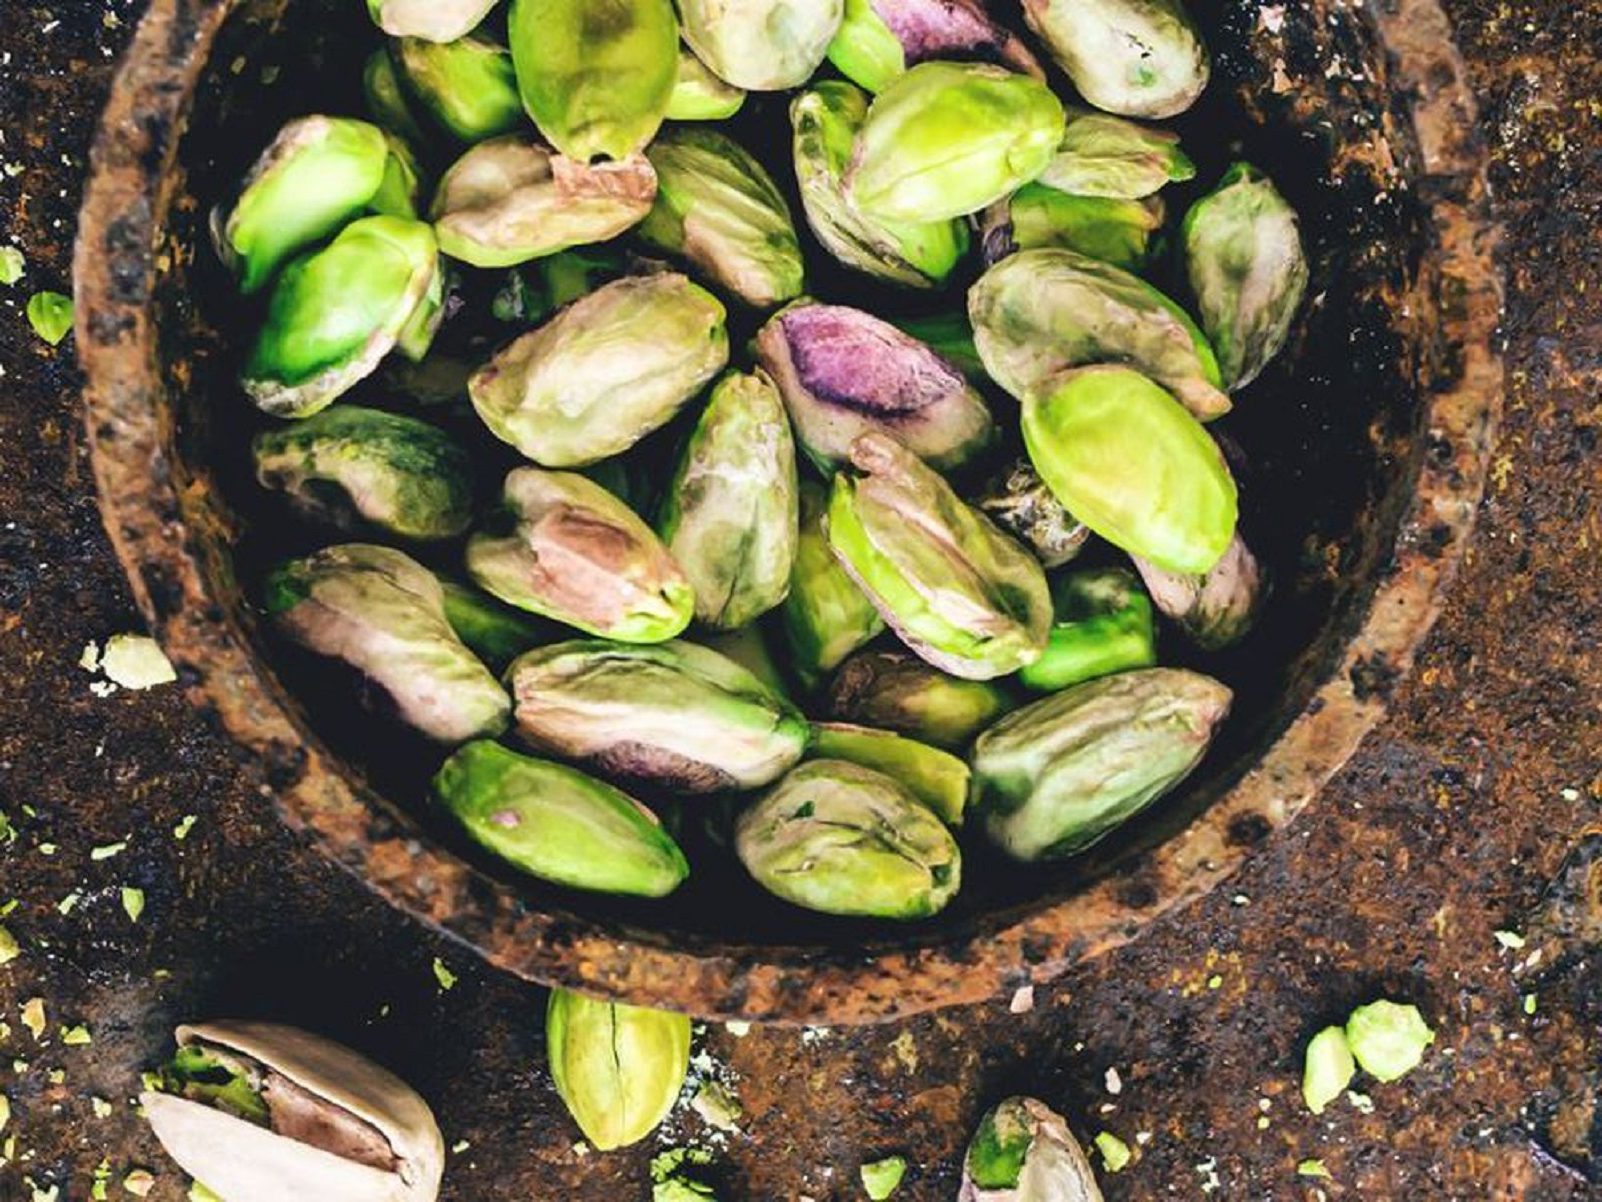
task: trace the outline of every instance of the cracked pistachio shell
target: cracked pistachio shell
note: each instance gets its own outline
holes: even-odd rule
[[[440,581],[443,591],[445,617],[458,638],[489,667],[499,673],[519,654],[541,644],[555,641],[566,634],[560,628],[506,604],[474,587],[447,578]]]
[[[221,1021],[177,1027],[180,1056],[195,1052],[238,1073],[245,1085],[259,1094],[265,1115],[257,1123],[203,1101],[153,1089],[142,1092],[139,1101],[157,1139],[187,1174],[206,1183],[219,1197],[244,1202],[295,1202],[306,1199],[338,1199],[342,1202],[435,1202],[443,1173],[444,1143],[429,1107],[414,1090],[387,1070],[335,1042],[296,1028],[261,1022]]]
[[[1016,1095],[1003,1100],[983,1117],[971,1140],[965,1156],[958,1202],[1103,1202],[1090,1162],[1061,1116],[1034,1098]]]
[[[1064,109],[1043,81],[988,65],[929,62],[917,65],[895,79],[873,102],[859,133],[846,181],[847,195],[863,214],[875,220],[927,222],[953,218],[980,211],[1036,177],[1049,161],[1064,132]]]
[[[464,532],[472,519],[471,463],[465,451],[443,431],[416,418],[343,404],[289,425],[276,427],[258,435],[252,444],[257,478],[264,487],[285,493],[296,509],[312,519],[351,533],[374,528],[404,538],[422,540],[449,538]]]
[[[679,34],[671,0],[512,0],[509,23],[511,49],[525,108],[550,143],[567,156],[584,163],[601,156],[622,160],[640,151],[655,137],[665,115],[678,75]]]
[[[1233,390],[1252,382],[1283,345],[1308,283],[1309,272],[1299,233],[1297,215],[1266,176],[1248,164],[1236,163],[1228,170],[1217,188],[1190,207],[1181,231],[1187,277],[1205,330],[1212,341],[1226,385]]]
[[[1011,31],[991,18],[981,0],[846,0],[844,19],[828,50],[829,59],[845,77],[874,93],[882,90],[908,67],[929,60],[975,60],[993,63],[1043,79],[1045,74],[1031,52]]]
[[[1182,308],[1151,285],[1123,269],[1067,248],[1023,250],[991,266],[969,291],[968,306],[978,351],[993,380],[1021,402],[1066,369],[1088,364],[1127,363],[1165,387],[1202,421],[1229,411],[1230,404],[1210,345]]]
[[[1240,640],[1251,628],[1263,596],[1263,582],[1258,562],[1237,531],[1220,560],[1208,572],[1201,574],[1172,573],[1138,557],[1133,560],[1157,608],[1174,622],[1200,647],[1213,651]]]
[[[865,433],[851,445],[851,468],[835,476],[826,523],[831,548],[892,629],[919,655],[943,671],[972,680],[1007,675],[1040,657],[1051,625],[1051,598],[1041,565],[1028,551],[959,499],[944,480],[892,437]]]
[[[1023,861],[1064,858],[1088,847],[1172,789],[1200,762],[1230,706],[1231,690],[1209,677],[1182,669],[1144,668],[1081,683],[1016,710],[978,737],[969,758],[974,774],[974,808],[991,840],[1008,854]]]
[[[824,710],[835,719],[894,731],[919,741],[953,751],[963,751],[979,732],[993,723],[1011,707],[1006,693],[994,682],[961,679],[942,672],[908,652],[868,650],[844,661],[831,683]]]
[[[516,701],[517,733],[535,749],[585,763],[601,776],[689,795],[755,788],[773,781],[801,758],[809,733],[805,718],[787,701],[744,668],[708,648],[682,641],[646,646],[630,646],[600,641],[575,640],[525,653],[507,672]]]
[[[1087,680],[1157,663],[1152,605],[1132,573],[1118,567],[1068,572],[1053,582],[1054,622],[1043,657],[1019,672],[1020,683],[1035,692],[1054,692]]]
[[[1082,549],[1089,536],[1089,530],[1059,502],[1026,458],[1018,458],[1010,463],[989,480],[974,501],[975,505],[1002,529],[1032,550],[1046,569],[1060,567],[1074,559]]]
[[[943,283],[965,255],[969,245],[968,225],[959,220],[916,222],[875,221],[866,217],[847,199],[844,182],[857,134],[868,112],[868,95],[847,82],[823,81],[797,96],[789,108],[793,132],[792,149],[804,214],[817,239],[839,261],[870,276],[907,287],[928,288]]]
[[[718,77],[689,48],[681,48],[679,53],[678,72],[666,114],[668,120],[685,121],[717,121],[732,117],[742,108],[746,98],[746,92]]]
[[[645,152],[658,175],[658,194],[650,212],[638,229],[645,243],[688,261],[699,273],[755,308],[768,308],[798,296],[803,289],[804,263],[787,202],[766,170],[748,151],[719,130],[693,125],[666,130]]]
[[[687,1076],[692,1028],[688,1016],[590,998],[562,989],[551,990],[546,1017],[547,1054],[556,1089],[583,1134],[597,1150],[607,1151],[633,1144],[649,1135],[671,1111]]]
[[[1080,110],[1070,113],[1063,140],[1037,182],[1078,196],[1133,200],[1153,195],[1168,183],[1188,181],[1196,175],[1195,166],[1181,148],[1178,133],[1103,113]]]
[[[364,95],[369,115],[376,124],[413,145],[422,146],[427,144],[427,136],[411,106],[388,48],[383,46],[370,55],[365,65],[363,79]]]
[[[1121,116],[1159,119],[1174,116],[1190,108],[1206,87],[1210,74],[1210,57],[1198,29],[1179,0],[1023,0],[1025,20],[1069,76],[1080,95],[1094,107]]]
[[[401,38],[393,43],[392,53],[398,72],[412,99],[458,141],[473,143],[518,130],[526,121],[509,50],[482,36],[469,36],[443,43],[415,37]]]
[[[481,588],[511,605],[599,636],[626,642],[657,642],[672,638],[688,625],[695,600],[689,581],[650,527],[610,492],[579,474],[528,467],[513,470],[506,478],[503,491],[504,510],[470,538],[466,551],[466,570]]]
[[[441,585],[431,572],[398,550],[355,542],[330,547],[305,558],[287,562],[270,573],[265,590],[265,609],[277,628],[294,642],[314,653],[344,661],[383,695],[394,715],[440,743],[454,743],[497,734],[505,727],[511,704],[504,689],[458,638],[445,618]]]
[[[960,887],[961,855],[953,836],[935,813],[899,782],[884,774],[841,759],[814,759],[797,766],[737,819],[735,849],[751,877],[766,890],[797,906],[829,914],[910,920],[928,917],[942,909]]]
[[[848,460],[855,440],[868,433],[892,436],[915,455],[941,470],[959,467],[987,449],[996,435],[993,420],[984,399],[958,368],[900,329],[861,309],[803,301],[773,316],[756,336],[756,355],[779,387],[803,452],[825,473]]]
[[[994,263],[1019,250],[1057,247],[1066,248],[1133,272],[1145,268],[1154,251],[1153,241],[1165,221],[1165,205],[1159,197],[1133,200],[1078,196],[1033,183],[1028,184],[986,213],[983,247],[987,263]]]
[[[469,150],[442,176],[431,211],[440,248],[446,254],[478,267],[509,267],[576,246],[607,241],[637,224],[648,213],[657,190],[655,173],[644,156],[587,164],[569,159],[525,136],[513,135],[480,143]]]
[[[905,737],[894,732],[844,723],[815,723],[810,754],[813,758],[844,760],[882,773],[899,782],[949,826],[961,827],[971,783],[971,772],[964,761],[946,751]]]
[[[1238,509],[1236,486],[1213,438],[1170,394],[1135,370],[1116,366],[1097,366],[1068,371],[1040,395],[1024,401],[1021,425],[1030,460],[1055,496],[1095,533],[1122,549],[1175,573],[1209,573],[1224,555],[1234,535]]]
[[[679,848],[652,812],[623,792],[565,765],[527,757],[485,739],[458,748],[433,779],[434,796],[456,819],[470,838],[500,859],[537,878],[573,888],[618,895],[661,897],[673,892],[687,876],[690,868]]]
[[[788,419],[776,389],[764,374],[731,373],[718,382],[685,447],[668,488],[658,523],[659,533],[695,590],[695,618],[712,629],[727,630],[742,627],[781,603],[787,591],[798,539],[798,503],[795,452]]]
[[[438,42],[451,42],[470,34],[498,4],[500,0],[367,0],[369,12],[375,23],[386,33],[396,37],[416,37]]]
[[[530,458],[548,467],[586,466],[627,449],[666,423],[725,366],[729,354],[724,307],[713,295],[676,273],[626,277],[607,284],[565,308],[546,324],[510,343],[472,377],[468,386],[473,405],[491,431]]]
[[[378,216],[353,221],[327,246],[295,260],[285,268],[274,287],[265,318],[242,371],[242,387],[261,410],[278,417],[306,417],[321,410],[373,371],[408,331],[419,312],[441,288],[437,245],[429,225],[401,218]]]
[[[805,84],[822,62],[843,17],[842,0],[677,0],[686,42],[717,76],[746,91],[779,91]]]
[[[871,602],[840,565],[831,550],[822,524],[827,505],[827,490],[808,479],[800,483],[800,534],[788,592],[781,609],[782,626],[790,653],[789,665],[805,688],[811,689],[855,650],[882,632],[885,625]]]

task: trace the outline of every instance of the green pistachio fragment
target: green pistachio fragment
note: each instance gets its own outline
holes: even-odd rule
[[[732,117],[742,108],[746,98],[746,92],[718,77],[689,48],[681,48],[675,85],[665,114],[669,120],[686,121],[718,121]]]
[[[275,625],[290,639],[316,654],[341,660],[364,677],[397,717],[439,742],[454,743],[477,737],[493,737],[505,727],[511,705],[504,689],[454,634],[445,617],[441,586],[432,573],[399,550],[356,543],[331,547],[273,570],[265,586],[264,608]]]
[[[928,62],[917,65],[891,82],[872,104],[858,136],[846,183],[848,198],[868,217],[881,221],[928,222],[946,220],[982,210],[1036,177],[1049,161],[1064,131],[1064,109],[1054,93],[1040,80],[987,65]]]
[[[492,432],[538,463],[552,467],[585,466],[625,450],[667,422],[725,366],[729,355],[724,308],[714,296],[676,272],[617,279],[570,305],[545,325],[512,342],[474,375],[469,387],[473,405]]]
[[[787,593],[798,540],[798,504],[795,452],[788,419],[776,389],[765,375],[733,373],[718,382],[689,440],[668,488],[658,525],[660,535],[694,587],[696,619],[714,629],[740,628],[779,604]]]
[[[944,750],[887,731],[845,723],[814,723],[811,754],[817,758],[844,760],[882,773],[899,782],[952,828],[962,826],[971,780],[971,771],[962,760]]]
[[[905,1157],[891,1156],[873,1162],[863,1163],[859,1169],[859,1175],[870,1202],[885,1202],[898,1190],[908,1166]]]
[[[586,163],[599,156],[623,159],[642,150],[659,129],[677,80],[679,36],[671,0],[512,0],[509,21],[511,49],[525,108],[549,142],[566,156]]]
[[[1240,640],[1251,628],[1264,593],[1259,565],[1237,531],[1223,555],[1213,568],[1201,575],[1172,573],[1136,556],[1134,562],[1156,607],[1166,616],[1176,622],[1198,646],[1212,651]]]
[[[983,1117],[966,1151],[958,1202],[1103,1202],[1089,1160],[1060,1115],[1032,1097],[1017,1096],[1004,1099]]]
[[[1165,206],[1159,197],[1134,200],[1079,196],[1031,182],[986,213],[983,247],[986,261],[993,263],[1019,250],[1055,247],[1066,248],[1130,271],[1143,270],[1152,256],[1154,237],[1165,221]]]
[[[909,287],[928,288],[944,282],[968,251],[969,237],[966,224],[959,220],[916,223],[872,220],[862,214],[847,198],[844,182],[858,132],[868,112],[869,98],[859,89],[843,81],[822,81],[797,96],[790,107],[793,136],[792,149],[803,207],[809,225],[824,247],[844,264],[879,279]]]
[[[656,194],[656,174],[644,156],[587,165],[558,154],[530,138],[513,135],[479,143],[462,156],[442,177],[431,212],[442,252],[478,267],[507,267],[583,244],[607,241],[644,219]]]
[[[414,37],[398,39],[391,50],[400,76],[411,96],[443,129],[462,142],[474,143],[521,129],[526,121],[509,50],[483,36],[470,36],[444,43]]]
[[[894,437],[911,452],[939,469],[957,468],[988,448],[995,436],[994,422],[982,397],[957,368],[897,327],[860,309],[802,301],[779,312],[760,330],[755,343],[757,356],[779,387],[803,452],[825,473],[847,461],[856,438],[872,432]]]
[[[1020,683],[1035,692],[1053,692],[1088,680],[1157,663],[1151,604],[1132,574],[1119,567],[1072,572],[1057,579],[1052,586],[1055,619],[1044,655],[1019,673]]]
[[[1206,676],[1180,669],[1146,668],[1084,682],[1015,711],[979,736],[970,755],[975,780],[974,807],[992,841],[1011,856],[1024,861],[1064,858],[1088,847],[1173,788],[1200,762],[1230,705],[1231,690]]]
[[[757,788],[777,778],[801,758],[809,734],[806,720],[791,704],[739,665],[707,648],[681,641],[649,646],[628,646],[600,641],[574,640],[529,652],[514,662],[507,674],[515,697],[517,733],[535,749],[586,763],[603,777],[690,794]]]
[[[1175,302],[1130,272],[1070,249],[1044,248],[1021,251],[991,266],[969,292],[968,305],[978,351],[994,381],[1021,401],[1068,368],[1097,363],[1128,363],[1171,391],[1195,416],[1205,421],[1231,408],[1212,351],[1201,331]]]
[[[677,0],[686,42],[717,76],[747,91],[777,91],[796,87],[806,82],[823,61],[831,41],[840,25],[843,12],[842,0]]]
[[[830,547],[822,524],[827,505],[827,491],[808,479],[800,483],[800,535],[787,594],[780,613],[790,655],[790,665],[804,688],[811,689],[856,649],[875,637],[885,628],[877,610],[837,561]]]
[[[638,231],[643,241],[669,254],[683,257],[707,278],[755,308],[768,308],[798,296],[803,289],[804,265],[787,202],[766,170],[749,152],[721,131],[692,125],[666,130],[646,151],[658,177],[658,198]]]
[[[258,481],[266,488],[283,491],[297,509],[309,517],[350,533],[375,528],[403,538],[427,540],[453,537],[465,531],[472,518],[471,463],[465,451],[443,431],[415,418],[344,404],[295,423],[263,432],[254,440],[253,453]]]
[[[1321,1031],[1310,1041],[1305,1054],[1302,1092],[1305,1104],[1314,1115],[1320,1114],[1348,1087],[1356,1071],[1355,1062],[1344,1029],[1339,1026],[1330,1026]]]
[[[306,417],[322,409],[376,369],[440,285],[437,245],[429,225],[400,218],[377,215],[352,222],[327,247],[297,259],[285,268],[273,290],[266,318],[247,357],[241,380],[244,390],[262,410],[279,417]]]
[[[520,755],[488,740],[476,740],[455,751],[433,779],[434,794],[474,841],[503,860],[539,879],[579,889],[621,895],[661,897],[671,893],[688,876],[689,866],[678,846],[648,809],[621,791],[566,766]]]
[[[593,999],[562,989],[551,990],[546,1017],[547,1054],[556,1089],[585,1137],[598,1150],[607,1151],[639,1142],[660,1124],[676,1101],[687,1074],[692,1025],[685,1015]]]
[[[373,122],[413,145],[422,146],[427,143],[427,136],[411,106],[388,48],[382,47],[370,55],[364,67],[363,84],[366,107]]]
[[[857,438],[851,448],[851,471],[835,475],[826,523],[831,548],[889,625],[915,652],[941,670],[969,679],[986,679],[1010,673],[1040,657],[1052,622],[1049,592],[1039,561],[977,511],[962,502],[942,478],[892,437],[870,432]]]
[[[991,19],[981,0],[846,0],[844,19],[828,50],[828,58],[845,76],[871,92],[879,92],[910,66],[930,59],[986,61],[1043,79],[1041,67],[1027,47],[1009,29]]]
[[[424,38],[438,42],[450,42],[466,36],[486,18],[500,0],[367,0],[369,12],[375,23],[391,36]]]
[[[1214,346],[1226,385],[1233,390],[1252,382],[1284,344],[1308,283],[1309,271],[1299,233],[1297,215],[1267,177],[1247,163],[1236,163],[1226,172],[1217,189],[1194,204],[1185,217],[1181,233],[1187,276],[1203,326]]]
[[[1210,56],[1198,30],[1180,0],[1024,0],[1024,14],[1028,23],[1071,78],[1077,91],[1092,105],[1107,112],[1130,117],[1161,118],[1174,116],[1190,108],[1206,87],[1211,72]]]
[[[1103,366],[1075,369],[1058,378],[1043,395],[1024,401],[1021,425],[1030,460],[1055,496],[1094,532],[1124,550],[1176,573],[1201,574],[1211,571],[1231,544],[1237,519],[1237,489],[1215,441],[1178,401],[1140,373],[1125,367]]]
[[[560,629],[496,599],[474,587],[448,579],[442,579],[445,618],[458,638],[491,669],[499,673],[519,654],[541,644],[555,641],[566,634]]]
[[[1063,566],[1077,556],[1089,537],[1089,529],[1074,517],[1051,492],[1027,458],[1021,457],[1010,462],[988,481],[974,501],[975,506],[1006,532],[1028,547],[1047,569]]]
[[[749,873],[763,888],[792,904],[829,914],[917,920],[935,914],[954,896],[960,886],[961,856],[955,840],[939,818],[902,785],[884,774],[839,759],[817,759],[802,763],[741,815],[736,828],[736,851]]]
[[[1354,1009],[1346,1022],[1345,1034],[1354,1058],[1364,1071],[1381,1082],[1393,1082],[1416,1068],[1435,1038],[1435,1033],[1424,1020],[1416,1006],[1382,999]]]
[[[1192,180],[1197,169],[1180,147],[1177,133],[1106,114],[1079,110],[1070,113],[1063,141],[1037,182],[1077,196],[1135,200],[1153,195],[1168,183]]]
[[[593,634],[626,642],[660,642],[674,637],[689,624],[695,600],[689,581],[649,526],[607,490],[578,473],[518,468],[505,477],[503,510],[468,541],[466,569],[480,587],[509,604]]]
[[[845,661],[832,680],[824,710],[838,720],[887,729],[951,751],[964,751],[978,733],[989,726],[1011,707],[1003,688],[992,682],[965,680],[943,673],[908,652],[867,650]]]

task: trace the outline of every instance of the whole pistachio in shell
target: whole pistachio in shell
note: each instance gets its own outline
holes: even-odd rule
[[[964,761],[946,751],[889,731],[845,723],[814,723],[810,755],[816,758],[844,760],[883,773],[900,783],[951,827],[961,827],[971,782],[971,772]]]
[[[827,506],[827,490],[809,479],[800,483],[800,534],[788,592],[781,609],[782,627],[790,654],[789,665],[805,688],[812,689],[848,656],[884,630],[884,622],[870,600],[843,569],[830,548],[822,523]]]
[[[1046,569],[1059,568],[1074,559],[1082,549],[1089,536],[1089,529],[1075,518],[1052,493],[1025,456],[1010,462],[988,481],[974,500],[974,505],[1002,529],[1031,549]]]
[[[164,1088],[141,1092],[140,1105],[158,1140],[182,1169],[228,1202],[304,1202],[311,1199],[338,1199],[342,1202],[432,1202],[437,1198],[444,1162],[444,1143],[430,1109],[417,1093],[391,1073],[349,1049],[309,1032],[265,1022],[220,1021],[177,1028],[178,1053],[163,1075]]]
[[[1038,179],[1040,184],[1078,196],[1138,200],[1156,193],[1168,183],[1188,181],[1196,175],[1196,167],[1180,147],[1179,135],[1169,130],[1087,110],[1070,111],[1064,136],[1056,153]]]
[[[1167,118],[1185,111],[1198,99],[1210,79],[1211,59],[1201,34],[1180,0],[1024,0],[1024,14],[1028,23],[1069,76],[1081,97],[1100,110],[1128,117]]]
[[[729,353],[724,306],[710,293],[675,272],[617,279],[573,303],[544,325],[509,344],[471,378],[468,388],[474,407],[491,431],[532,459],[548,467],[583,467],[628,449],[641,438],[665,424],[725,366]]]
[[[392,54],[401,78],[415,104],[431,116],[445,131],[460,142],[472,143],[511,133],[525,126],[526,121],[509,50],[487,38],[474,35],[444,43],[418,38],[403,38],[393,43]]]
[[[958,1202],[1102,1202],[1102,1195],[1087,1157],[1060,1115],[1032,1097],[1016,1096],[1005,1099],[990,1110],[981,1121],[966,1151]]]
[[[707,66],[722,79],[747,91],[778,91],[800,86],[818,69],[842,20],[842,0],[678,0],[685,40]]]
[[[468,151],[442,176],[431,211],[441,251],[477,267],[508,267],[583,244],[605,242],[643,220],[656,194],[656,176],[647,159],[638,155],[622,161],[585,164],[560,155],[530,138],[514,135],[479,143]]]
[[[823,709],[836,720],[887,729],[947,750],[964,751],[978,733],[999,719],[1012,705],[1008,696],[996,682],[961,679],[944,673],[909,652],[866,650],[844,661],[833,678]]]
[[[1220,560],[1204,574],[1172,573],[1138,557],[1133,560],[1157,608],[1203,649],[1216,650],[1239,640],[1250,630],[1263,596],[1262,574],[1256,559],[1237,531]]]
[[[1035,692],[1053,692],[1090,679],[1157,663],[1151,603],[1132,573],[1120,568],[1101,568],[1067,572],[1053,581],[1054,622],[1045,652],[1039,660],[1019,672],[1020,683]]]
[[[689,580],[649,526],[611,493],[580,474],[528,467],[512,470],[503,486],[503,510],[470,539],[466,552],[467,571],[480,587],[509,604],[593,634],[625,642],[657,642],[672,638],[688,626],[695,600]]]
[[[688,47],[682,47],[679,56],[678,74],[666,113],[668,120],[685,121],[719,121],[732,117],[742,108],[746,98],[746,92],[718,77]]]
[[[439,42],[451,42],[472,32],[498,4],[500,0],[367,0],[369,12],[374,22],[388,34],[398,37],[417,37]]]
[[[597,1150],[608,1151],[638,1142],[659,1125],[675,1104],[687,1074],[691,1040],[691,1023],[684,1015],[591,998],[563,989],[552,989],[546,1015],[547,1054],[556,1089],[585,1137]]]
[[[846,0],[844,19],[829,48],[828,58],[844,76],[871,92],[879,92],[909,67],[931,59],[988,61],[1042,79],[1044,73],[1032,53],[1008,28],[992,19],[981,0]]]

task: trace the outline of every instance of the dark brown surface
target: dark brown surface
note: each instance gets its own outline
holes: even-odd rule
[[[734,1198],[850,1197],[859,1160],[899,1150],[916,1166],[901,1197],[950,1198],[954,1156],[979,1108],[1004,1091],[1031,1090],[1065,1111],[1080,1132],[1153,1133],[1139,1160],[1108,1183],[1109,1198],[1199,1197],[1215,1172],[1218,1198],[1310,1198],[1296,1161],[1320,1156],[1332,1174],[1328,1195],[1369,1198],[1587,1197],[1587,1187],[1558,1158],[1602,1178],[1596,1117],[1599,979],[1582,957],[1597,944],[1595,850],[1577,850],[1516,953],[1500,951],[1491,931],[1518,928],[1585,829],[1602,825],[1602,668],[1594,629],[1602,610],[1596,433],[1602,338],[1598,230],[1601,8],[1457,7],[1510,235],[1509,405],[1492,484],[1464,576],[1392,717],[1297,825],[1225,888],[1126,948],[1039,990],[1033,1014],[971,1008],[859,1032],[713,1032],[701,1041],[738,1091],[748,1116],[722,1156]],[[579,1157],[541,1061],[538,994],[429,939],[284,832],[242,762],[174,689],[97,698],[76,663],[82,643],[137,624],[105,542],[83,464],[69,343],[54,353],[34,340],[19,312],[33,288],[64,287],[82,157],[109,65],[134,5],[22,6],[0,9],[0,43],[12,56],[0,79],[0,157],[24,170],[0,175],[0,222],[29,256],[30,277],[0,300],[0,352],[7,403],[0,415],[0,803],[20,832],[0,854],[0,896],[22,899],[5,921],[25,951],[0,973],[1,1057],[28,1065],[0,1075],[22,1164],[0,1167],[0,1199],[29,1198],[22,1175],[81,1199],[101,1158],[158,1172],[157,1199],[182,1197],[181,1185],[126,1106],[140,1070],[160,1057],[179,1018],[245,1012],[303,1022],[372,1052],[414,1082],[436,1106],[449,1142],[470,1141],[448,1170],[449,1198],[644,1197],[644,1153]],[[1425,1066],[1397,1085],[1371,1087],[1373,1114],[1339,1105],[1314,1121],[1295,1098],[1301,1044],[1314,1029],[1379,991],[1418,1000],[1441,1035]],[[48,1045],[36,1047],[17,1012],[33,996],[46,998]],[[150,906],[134,925],[118,904],[120,884],[144,887]],[[61,1047],[59,1028],[89,1022],[93,1046]],[[460,978],[443,992],[430,969],[437,954]],[[127,837],[127,851],[95,863],[89,849]],[[1510,966],[1539,947],[1543,958],[1519,979]],[[199,819],[181,844],[169,832],[184,813]],[[700,1135],[699,1119],[683,1117],[673,1134]],[[1524,1015],[1520,992],[1534,988],[1537,1014]],[[1118,1069],[1122,1092],[1106,1093],[1106,1068]],[[83,895],[66,916],[55,904],[76,889]],[[111,1117],[95,1118],[92,1096],[112,1103]]]

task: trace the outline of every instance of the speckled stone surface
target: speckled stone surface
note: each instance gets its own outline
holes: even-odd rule
[[[1602,470],[1596,449],[1602,408],[1602,3],[1448,5],[1471,67],[1508,237],[1507,415],[1473,549],[1447,609],[1384,725],[1304,817],[1227,887],[1123,948],[1035,993],[1033,1010],[1012,1015],[1005,1003],[855,1031],[705,1031],[695,1073],[728,1083],[745,1109],[738,1134],[717,1133],[683,1109],[660,1138],[712,1143],[729,1199],[859,1198],[858,1163],[897,1151],[913,1165],[898,1198],[953,1197],[957,1155],[979,1110],[1005,1092],[1034,1092],[1066,1113],[1082,1136],[1110,1130],[1137,1150],[1133,1163],[1104,1182],[1108,1198],[1581,1198],[1602,1190],[1602,860],[1595,832],[1602,829]],[[540,995],[422,933],[290,836],[245,779],[235,752],[173,688],[108,692],[77,665],[84,644],[138,625],[102,531],[83,455],[71,341],[54,350],[33,338],[21,310],[37,288],[65,290],[84,156],[112,62],[141,6],[116,0],[0,7],[0,236],[25,252],[29,274],[0,298],[0,804],[17,834],[0,848],[0,901],[22,953],[0,972],[0,1089],[10,1101],[0,1199],[87,1198],[104,1159],[113,1196],[135,1166],[155,1173],[154,1200],[181,1199],[186,1185],[129,1107],[141,1071],[165,1055],[172,1025],[187,1017],[249,1014],[308,1024],[371,1053],[414,1083],[436,1107],[451,1152],[445,1197],[462,1202],[539,1198],[644,1199],[651,1145],[608,1157],[582,1153],[543,1066]],[[1373,1109],[1340,1102],[1316,1120],[1299,1103],[1300,1051],[1311,1033],[1378,993],[1417,1001],[1439,1033],[1425,1065],[1397,1084],[1366,1086]],[[123,886],[142,888],[147,904],[137,923],[123,909]],[[41,997],[46,1025],[36,1040],[20,1011]],[[1298,1178],[1299,1161],[1322,1159],[1329,1179]],[[83,1022],[94,1042],[64,1045],[61,1031]],[[1502,948],[1496,930],[1522,932],[1524,947]]]

